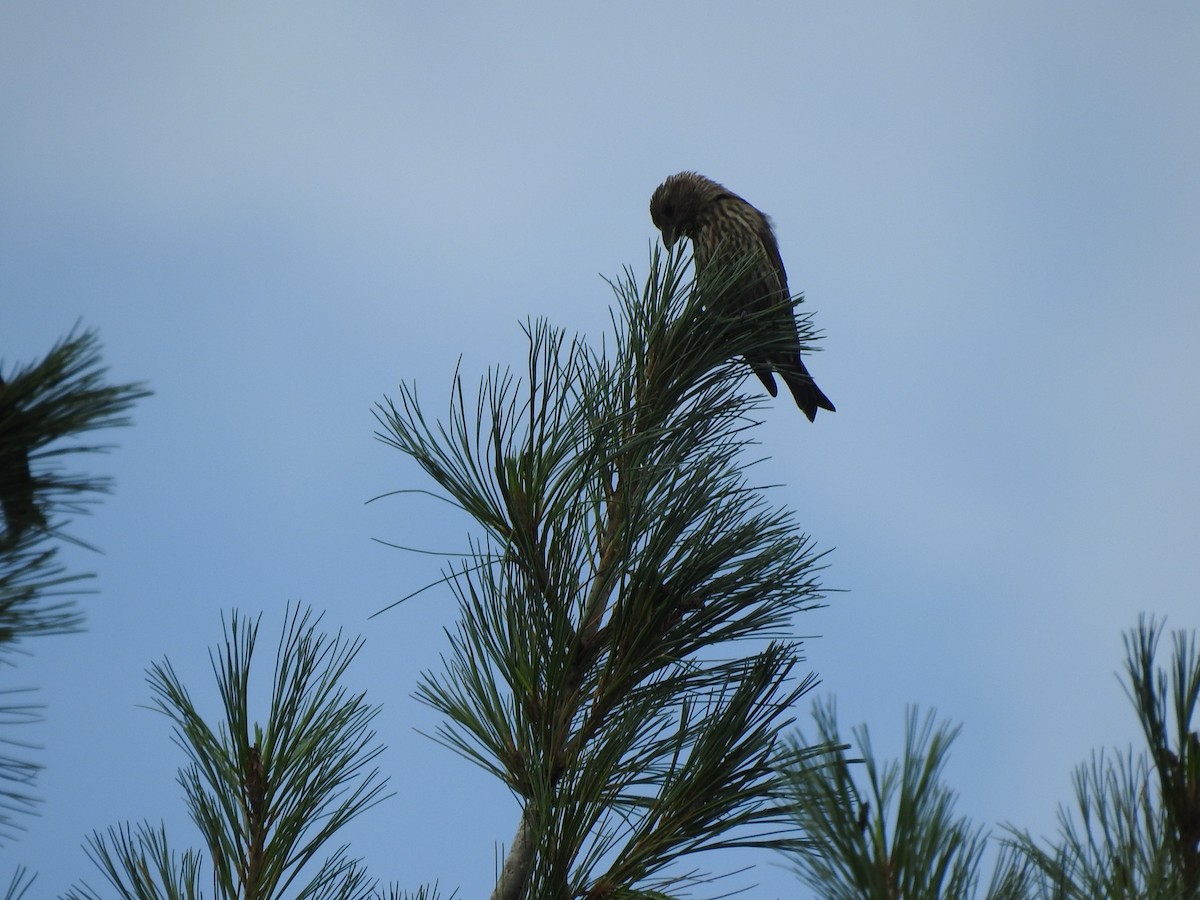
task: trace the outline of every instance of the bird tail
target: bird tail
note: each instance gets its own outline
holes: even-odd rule
[[[749,360],[753,372],[758,378],[772,397],[777,397],[778,391],[770,366],[760,359]]]
[[[816,384],[809,373],[805,370],[802,363],[799,371],[784,371],[780,373],[783,377],[791,392],[797,405],[804,413],[810,422],[814,421],[818,408],[824,409],[832,412],[836,411],[835,406]]]

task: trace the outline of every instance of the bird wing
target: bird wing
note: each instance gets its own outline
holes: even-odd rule
[[[770,264],[776,275],[780,291],[785,297],[790,297],[786,272],[770,220],[765,214],[759,212],[758,237],[767,254]]]
[[[758,237],[766,254],[777,290],[767,302],[782,304],[791,298],[786,272],[770,220],[765,214],[755,210],[758,214]],[[790,309],[781,307],[777,319],[777,326],[783,330],[788,348],[784,358],[777,361],[786,364],[793,362],[793,352],[790,346],[794,344],[794,360],[799,361],[799,334],[794,315]]]

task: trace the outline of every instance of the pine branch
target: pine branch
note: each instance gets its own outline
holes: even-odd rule
[[[382,749],[369,725],[379,710],[366,706],[363,694],[349,694],[339,683],[363,643],[360,639],[344,640],[340,631],[331,638],[316,632],[321,617],[294,607],[282,632],[275,659],[274,684],[265,725],[251,723],[249,693],[258,626],[233,613],[225,627],[223,647],[209,654],[224,707],[218,728],[205,721],[168,661],[153,665],[148,673],[156,708],[174,722],[174,741],[188,754],[191,764],[179,772],[192,817],[206,842],[207,857],[191,849],[178,858],[161,827],[122,825],[91,836],[88,853],[120,896],[143,899],[197,896],[201,861],[209,863],[216,896],[241,900],[270,900],[287,896],[357,900],[375,896],[375,885],[358,861],[347,857],[345,847],[336,848],[312,874],[308,867],[348,821],[382,800],[387,783],[372,765]],[[85,882],[68,897],[99,897]]]
[[[716,847],[783,843],[775,832],[787,823],[773,764],[777,737],[792,703],[812,682],[790,683],[799,648],[789,641],[767,644],[770,637],[787,637],[793,613],[819,604],[818,558],[785,511],[770,508],[747,480],[744,456],[756,403],[737,391],[744,374],[730,357],[774,338],[751,316],[718,317],[705,307],[706,289],[684,282],[684,260],[655,255],[641,287],[630,272],[613,284],[620,303],[611,357],[538,322],[527,327],[530,354],[521,379],[504,369],[489,372],[470,406],[462,379],[456,374],[447,421],[431,423],[409,386],[377,409],[382,439],[411,456],[484,532],[446,577],[462,610],[442,673],[424,675],[417,696],[446,716],[435,737],[505,782],[522,802],[521,822],[493,897],[598,897],[702,882],[704,874],[665,875],[680,856]],[[733,641],[754,639],[763,649],[730,657]]]
[[[18,866],[13,875],[3,895],[3,900],[22,900],[29,888],[36,879],[36,875],[30,873],[23,866]]]
[[[1192,900],[1200,896],[1200,744],[1193,726],[1200,694],[1200,660],[1194,635],[1175,633],[1171,665],[1164,669],[1154,663],[1163,629],[1153,620],[1142,617],[1136,629],[1125,635],[1127,691],[1147,740],[1144,752],[1096,753],[1088,765],[1080,766],[1074,774],[1075,807],[1059,807],[1059,834],[1053,842],[1038,842],[1026,832],[1010,827],[1010,844],[1036,872],[1040,896],[1056,898],[1108,897],[1117,900],[1151,897]]]
[[[124,412],[149,393],[141,384],[107,385],[96,333],[72,331],[41,360],[0,377],[0,511],[3,515],[3,529],[0,533],[0,661],[12,663],[12,655],[26,638],[79,631],[84,619],[74,600],[84,592],[78,585],[92,576],[70,573],[57,561],[58,547],[49,542],[55,536],[79,544],[83,543],[63,533],[69,513],[83,512],[110,488],[108,478],[62,471],[61,463],[72,454],[95,452],[105,447],[70,442],[88,431],[127,424]],[[18,815],[30,812],[37,801],[31,791],[40,765],[4,753],[0,755],[0,843],[16,835]],[[29,704],[0,702],[0,724],[7,725],[37,720]],[[21,746],[9,738],[5,743]]]
[[[954,816],[955,794],[941,783],[941,773],[959,728],[935,723],[931,713],[921,720],[914,708],[908,712],[903,756],[897,762],[884,762],[874,753],[867,728],[861,725],[852,732],[863,758],[850,758],[838,730],[833,702],[815,707],[816,741],[796,736],[793,761],[787,766],[797,822],[808,839],[792,855],[799,876],[823,898],[889,900],[913,897],[973,897],[987,836],[964,817]],[[1006,874],[993,880],[990,897],[1012,897],[1018,881],[1015,873],[1006,869]],[[853,767],[861,762],[865,785],[854,779]]]
[[[0,380],[0,498],[6,518],[5,547],[18,547],[24,534],[35,529],[44,529],[61,514],[82,513],[95,501],[94,495],[108,492],[111,483],[107,478],[62,472],[59,461],[74,454],[102,452],[110,445],[81,443],[66,445],[55,443],[97,430],[128,425],[126,413],[136,401],[151,395],[142,383],[112,385],[105,383],[106,367],[102,366],[98,336],[93,330],[73,330],[40,361],[15,370]]]

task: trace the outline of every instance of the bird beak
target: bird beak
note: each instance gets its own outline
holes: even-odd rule
[[[676,232],[669,228],[662,228],[662,238],[664,245],[667,250],[671,250],[677,238]]]

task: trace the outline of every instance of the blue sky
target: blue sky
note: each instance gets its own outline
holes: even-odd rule
[[[436,666],[455,609],[448,592],[432,591],[368,623],[367,616],[436,576],[436,562],[383,547],[370,539],[461,549],[470,526],[433,502],[369,497],[427,483],[413,465],[373,439],[372,405],[408,379],[439,409],[459,356],[468,375],[522,358],[521,321],[535,315],[598,339],[612,295],[600,276],[646,266],[650,192],[668,173],[695,168],[738,192],[773,216],[793,289],[804,291],[827,340],[810,367],[839,410],[810,424],[786,400],[774,404],[762,429],[762,477],[830,556],[831,605],[797,623],[823,692],[836,694],[844,725],[868,721],[880,750],[896,751],[906,703],[931,707],[964,726],[947,773],[972,818],[1050,831],[1072,767],[1096,747],[1134,741],[1137,727],[1114,674],[1122,662],[1120,635],[1146,610],[1183,629],[1200,627],[1200,492],[1197,343],[1200,338],[1200,11],[1192,4],[615,3],[594,6],[447,4],[4,4],[0,14],[0,356],[6,367],[40,355],[78,319],[99,330],[114,380],[146,380],[155,391],[98,467],[116,478],[116,494],[74,530],[105,552],[68,557],[99,575],[84,634],[40,641],[5,683],[40,686],[48,720],[23,735],[43,744],[42,812],[3,857],[40,871],[39,896],[96,876],[78,846],[87,832],[124,820],[164,819],[181,846],[196,840],[183,818],[167,721],[146,709],[145,666],[165,655],[198,690],[210,682],[205,649],[219,639],[221,609],[264,611],[265,638],[275,634],[289,599],[327,610],[326,623],[368,636],[349,680],[385,707],[378,724],[396,797],[363,818],[348,835],[377,876],[412,886],[432,879],[476,897],[492,886],[494,844],[511,838],[519,808],[503,788],[418,733],[435,721],[411,696],[419,671]],[[735,853],[714,866],[760,865],[734,882],[760,884],[752,896],[795,896],[798,884],[770,858]]]

